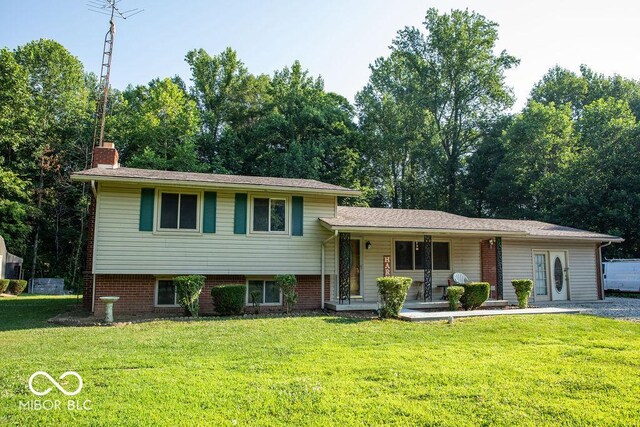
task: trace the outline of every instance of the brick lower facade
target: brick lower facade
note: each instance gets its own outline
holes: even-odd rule
[[[497,299],[497,256],[495,244],[491,245],[489,240],[483,240],[481,243],[481,281],[490,283],[491,289],[490,298]]]
[[[104,306],[97,298],[104,296],[119,296],[120,300],[114,304],[114,314],[123,314],[174,313],[182,313],[182,309],[178,307],[156,307],[154,302],[156,277],[152,275],[106,275],[96,274],[96,289],[95,316],[104,316]],[[319,309],[321,305],[321,281],[319,275],[297,275],[297,284],[298,302],[295,308],[301,310]],[[214,313],[211,292],[211,287],[223,284],[246,284],[246,276],[238,275],[213,275],[206,276],[205,285],[200,297],[200,313],[206,315]],[[260,311],[282,311],[284,306],[272,306],[262,305]],[[329,300],[330,294],[329,276],[325,276],[325,301]],[[90,307],[91,301],[90,294],[92,288],[89,288],[89,295],[87,299]],[[247,306],[246,311],[250,313],[254,310],[252,306]]]

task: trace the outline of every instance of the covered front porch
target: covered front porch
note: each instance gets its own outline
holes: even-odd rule
[[[463,273],[471,281],[485,281],[491,283],[491,295],[484,307],[503,307],[508,304],[503,295],[502,236],[471,234],[466,235],[443,233],[424,234],[408,233],[404,230],[390,232],[350,230],[338,231],[335,241],[336,271],[334,277],[330,300],[325,302],[326,309],[337,311],[369,311],[379,309],[379,300],[376,278],[383,276],[403,276],[413,278],[413,283],[408,292],[405,308],[417,310],[447,310],[446,288],[453,283],[452,277],[455,272]]]

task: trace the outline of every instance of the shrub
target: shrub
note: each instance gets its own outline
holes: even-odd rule
[[[221,315],[235,315],[242,314],[244,310],[246,287],[245,285],[233,285],[228,285],[214,286],[211,291],[212,298],[215,311]]]
[[[400,311],[405,301],[408,289],[411,285],[413,280],[407,277],[380,277],[376,279],[379,293],[382,304],[380,311],[380,317],[387,318],[398,317]]]
[[[9,287],[10,281],[9,279],[0,279],[0,293],[2,293],[6,292],[8,287]]]
[[[250,301],[255,309],[255,313],[258,314],[260,313],[261,300],[262,296],[261,292],[258,291],[254,291],[249,294]]]
[[[9,292],[16,295],[20,295],[23,292],[27,285],[27,281],[25,280],[10,280],[9,287]]]
[[[518,300],[518,304],[519,308],[525,308],[528,306],[528,302],[531,292],[533,288],[533,281],[529,279],[516,279],[512,280],[512,284],[515,289],[516,295]]]
[[[466,310],[472,310],[479,307],[489,298],[490,292],[490,284],[486,282],[470,282],[463,285],[464,291],[460,299],[462,307]]]
[[[295,275],[279,275],[275,277],[276,284],[283,294],[283,299],[286,311],[288,314],[294,308],[297,301],[297,294],[295,289],[297,284],[297,281]]]
[[[460,286],[448,286],[448,294],[449,308],[452,312],[458,310],[459,305],[461,297],[465,291],[464,287]]]
[[[197,318],[199,314],[199,298],[205,282],[205,276],[197,275],[190,275],[188,276],[180,276],[174,278],[174,283],[176,287],[178,299],[178,303],[184,308],[186,314]]]

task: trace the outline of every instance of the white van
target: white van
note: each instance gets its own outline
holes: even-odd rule
[[[614,290],[634,292],[640,292],[640,259],[612,259],[602,263],[604,290]]]

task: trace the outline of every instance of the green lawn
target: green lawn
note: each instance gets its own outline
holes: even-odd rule
[[[204,320],[189,322],[164,321],[117,327],[58,327],[45,324],[45,319],[75,301],[71,298],[22,297],[17,299],[0,299],[0,401],[0,425],[240,425],[452,425],[638,425],[640,418],[640,324],[578,315],[518,316],[461,320],[452,325],[444,323],[413,324],[402,322],[323,317]],[[67,398],[55,389],[43,399],[91,401],[91,411],[19,409],[19,402],[34,399],[27,386],[28,376],[41,369],[56,378],[68,370],[78,371],[85,383],[79,395]],[[42,378],[36,384],[41,390],[52,385]],[[64,386],[75,389],[74,379]]]

